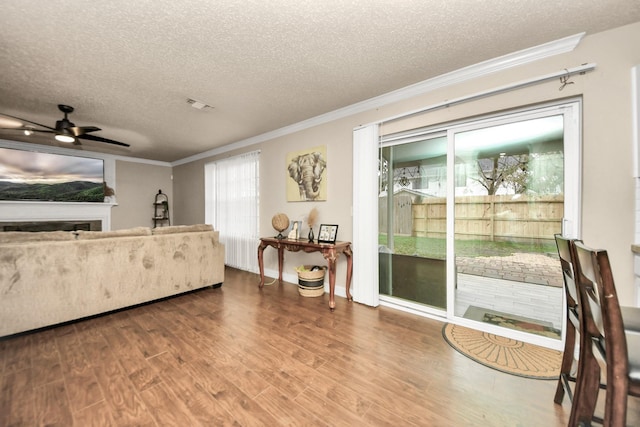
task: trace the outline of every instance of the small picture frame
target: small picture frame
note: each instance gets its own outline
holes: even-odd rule
[[[338,225],[330,224],[321,224],[319,230],[318,243],[335,243],[337,237]]]
[[[289,232],[287,238],[291,240],[298,240],[300,235],[300,231],[301,221],[291,221],[291,227]]]

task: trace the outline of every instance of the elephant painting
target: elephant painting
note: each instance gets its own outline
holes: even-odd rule
[[[320,152],[317,151],[301,154],[291,158],[287,168],[290,176],[297,184],[301,201],[307,201],[318,200],[320,193],[320,187],[323,177],[323,173],[326,167],[326,162]]]

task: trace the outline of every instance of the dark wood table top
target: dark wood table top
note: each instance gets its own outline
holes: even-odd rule
[[[262,241],[260,242],[271,245],[296,246],[303,248],[312,248],[316,249],[331,248],[335,248],[337,249],[349,246],[351,245],[351,242],[343,241],[337,241],[334,243],[318,243],[315,241],[312,243],[307,240],[309,239],[291,239],[285,238],[279,239],[276,237],[264,237],[259,239]]]

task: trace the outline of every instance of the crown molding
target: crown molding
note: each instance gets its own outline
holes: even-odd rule
[[[177,166],[267,141],[356,114],[408,99],[438,89],[454,85],[515,67],[531,63],[545,58],[572,51],[580,42],[586,33],[577,34],[499,57],[463,68],[357,103],[284,127],[182,159],[172,162],[171,166]]]

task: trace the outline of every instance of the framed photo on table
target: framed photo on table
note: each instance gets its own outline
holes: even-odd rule
[[[300,236],[300,231],[301,221],[291,221],[291,228],[288,234],[287,238],[293,240],[298,240]]]
[[[325,224],[320,225],[318,239],[318,243],[335,243],[337,237],[338,225]]]

